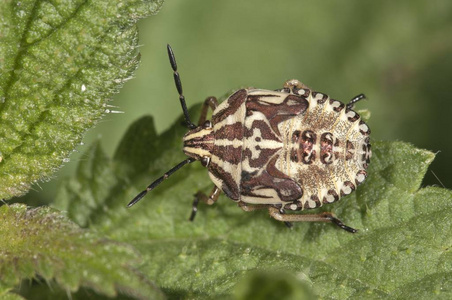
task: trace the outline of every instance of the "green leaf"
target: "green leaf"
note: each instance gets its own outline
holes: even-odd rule
[[[63,289],[73,292],[82,287],[88,287],[99,293],[114,297],[119,292],[143,299],[154,298],[161,298],[161,292],[141,276],[132,266],[138,261],[139,254],[128,245],[109,240],[91,232],[81,229],[56,210],[46,207],[29,209],[24,205],[16,204],[11,206],[3,205],[0,209],[0,234],[2,238],[0,242],[0,286],[11,288],[25,278],[41,278],[47,281],[55,280]]]
[[[71,152],[81,141],[83,134],[91,127],[106,113],[111,112],[108,102],[112,96],[132,74],[138,65],[139,57],[137,50],[137,32],[136,23],[138,19],[158,11],[163,1],[159,0],[89,1],[30,1],[2,1],[0,5],[0,69],[2,70],[0,80],[0,183],[0,198],[6,199],[25,193],[36,180],[48,178],[68,157]]]
[[[116,178],[103,185],[103,178],[80,174],[66,183],[56,204],[78,220],[87,216],[83,221],[113,239],[133,245],[142,254],[143,262],[137,267],[173,298],[210,298],[234,295],[239,298],[260,291],[261,286],[254,284],[255,278],[260,278],[270,286],[293,286],[297,280],[303,282],[299,290],[325,298],[346,299],[410,297],[417,295],[452,298],[451,281],[447,278],[452,278],[452,235],[450,215],[452,207],[452,193],[444,189],[432,187],[420,188],[423,176],[434,157],[432,153],[402,142],[372,142],[373,154],[366,182],[353,194],[334,204],[324,206],[320,211],[333,211],[347,224],[360,230],[354,235],[324,223],[297,223],[291,231],[262,211],[245,213],[223,195],[214,206],[200,205],[196,221],[188,222],[194,193],[199,190],[210,191],[212,184],[205,169],[197,163],[184,167],[148,195],[138,205],[126,210],[125,205],[148,184],[184,158],[181,148],[181,138],[186,130],[180,126],[181,118],[165,133],[155,138],[151,119],[147,117],[136,122],[129,130],[110,164],[105,164],[96,153],[97,144],[87,154],[88,165],[95,166],[98,162],[103,174],[114,173]],[[97,203],[90,212],[73,210],[68,197],[74,197],[75,201]],[[129,142],[142,149],[134,149],[135,156],[123,149]],[[95,201],[85,201],[84,192],[95,195]],[[250,282],[250,286],[244,288],[242,280]],[[103,189],[108,189],[111,193],[99,192]],[[144,166],[136,164],[142,159]],[[198,106],[190,112],[198,111]],[[283,272],[288,276],[279,276]]]
[[[12,293],[3,293],[5,294],[0,294],[0,299],[3,300],[23,300],[26,299],[16,294]]]

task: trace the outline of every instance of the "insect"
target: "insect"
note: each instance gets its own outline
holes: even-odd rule
[[[312,90],[297,80],[287,80],[281,90],[269,90],[250,88],[238,90],[219,105],[216,97],[208,97],[204,102],[197,126],[192,122],[188,113],[175,58],[172,48],[167,45],[168,55],[174,74],[174,78],[186,124],[189,130],[183,138],[183,151],[188,157],[152,183],[129,203],[128,208],[142,199],[145,195],[186,164],[198,161],[207,169],[214,186],[209,196],[199,191],[195,196],[190,220],[194,220],[200,200],[210,206],[216,202],[221,192],[237,203],[239,207],[245,211],[268,209],[270,216],[291,226],[293,222],[331,222],[350,233],[358,231],[346,225],[329,212],[314,214],[298,214],[293,212],[316,208],[337,201],[342,197],[351,194],[367,177],[366,170],[370,162],[371,148],[369,141],[370,130],[368,126],[353,109],[355,103],[365,98],[363,94],[356,96],[347,104],[332,99],[325,94]],[[209,108],[213,111],[211,120],[206,119]]]

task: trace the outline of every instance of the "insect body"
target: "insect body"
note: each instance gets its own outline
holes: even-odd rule
[[[206,167],[215,186],[209,197],[199,191],[195,196],[191,218],[192,221],[196,213],[198,201],[213,205],[222,191],[245,211],[260,209],[268,209],[271,216],[291,226],[291,222],[304,221],[315,221],[332,222],[351,233],[357,231],[345,225],[331,213],[311,214],[286,214],[286,211],[297,211],[316,208],[336,201],[354,191],[365,179],[367,175],[366,171],[371,155],[369,140],[370,129],[353,110],[353,104],[364,98],[362,94],[354,98],[346,105],[339,101],[331,99],[326,95],[312,90],[296,80],[288,80],[282,89],[276,91],[250,88],[238,90],[219,106],[215,97],[206,98],[197,127],[191,122],[186,107],[176,63],[172,49],[168,44],[168,51],[187,125],[190,129],[183,138],[184,146],[183,151],[189,157],[150,185],[129,203],[129,207],[139,201],[144,195],[185,164],[198,160]],[[209,107],[213,110],[211,121],[205,120]]]

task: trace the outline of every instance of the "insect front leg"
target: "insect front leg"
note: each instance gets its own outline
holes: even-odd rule
[[[198,123],[199,126],[203,125],[203,124],[206,120],[208,109],[211,108],[213,112],[218,106],[218,100],[214,97],[209,97],[204,101],[203,105]]]
[[[293,94],[298,94],[294,91],[297,91],[301,89],[310,89],[310,88],[298,80],[296,79],[292,79],[287,81],[286,81],[283,86],[287,91]]]
[[[205,193],[204,193],[200,191],[195,194],[195,198],[193,202],[191,215],[189,219],[191,221],[193,221],[196,215],[198,208],[199,201],[201,201],[209,205],[213,205],[218,199],[219,196],[221,192],[219,188],[215,186],[212,190],[208,197]]]
[[[349,232],[353,233],[357,233],[357,230],[346,225],[332,214],[331,212],[326,212],[318,214],[287,214],[281,213],[280,209],[275,207],[271,206],[268,208],[270,216],[279,221],[286,222],[330,222]]]

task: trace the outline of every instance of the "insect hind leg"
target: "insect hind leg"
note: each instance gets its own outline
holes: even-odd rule
[[[192,212],[189,219],[191,221],[193,221],[196,215],[198,209],[198,205],[200,201],[201,201],[209,205],[213,205],[218,199],[219,196],[221,192],[219,188],[215,186],[212,190],[208,197],[205,193],[204,193],[200,191],[195,194],[195,198],[193,202],[192,208]]]
[[[279,221],[286,222],[330,222],[349,232],[353,233],[357,233],[357,230],[346,225],[332,214],[331,212],[325,212],[318,214],[287,214],[281,213],[281,210],[273,206],[269,206],[268,208],[270,216],[275,219]]]
[[[238,201],[238,206],[244,211],[248,212],[262,209],[266,209],[269,208],[269,205],[263,204],[259,204],[251,205],[241,201],[239,203]],[[284,221],[285,224],[290,230],[293,226],[292,222],[286,221]],[[284,214],[285,213],[284,210],[280,209],[279,212],[280,214]]]

